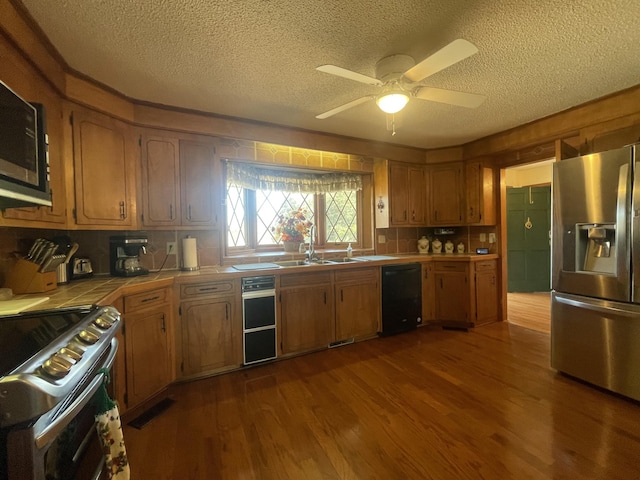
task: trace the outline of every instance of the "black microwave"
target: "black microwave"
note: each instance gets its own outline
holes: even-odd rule
[[[27,102],[0,80],[0,208],[31,206],[52,206],[49,185],[49,164],[48,137],[46,131],[46,114],[44,106],[40,104]]]

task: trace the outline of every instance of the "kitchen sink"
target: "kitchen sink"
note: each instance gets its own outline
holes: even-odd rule
[[[284,267],[300,266],[309,265],[305,260],[291,260],[287,261],[283,261],[273,262],[277,265]]]
[[[315,260],[310,262],[305,260],[294,260],[274,262],[278,265],[282,267],[302,266],[317,265],[331,264],[336,263],[329,260],[319,259],[321,260]]]
[[[359,260],[355,258],[344,257],[342,258],[336,258],[325,260],[331,263],[344,263],[362,261],[364,260]]]

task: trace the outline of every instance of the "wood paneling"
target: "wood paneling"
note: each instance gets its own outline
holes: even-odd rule
[[[124,436],[134,479],[259,479],[264,480],[335,479],[445,480],[456,479],[631,479],[640,476],[637,454],[640,449],[640,415],[637,404],[554,373],[549,367],[549,336],[505,323],[490,324],[468,333],[424,327],[412,332],[323,351],[170,388],[170,394],[177,402],[140,431],[125,425]]]

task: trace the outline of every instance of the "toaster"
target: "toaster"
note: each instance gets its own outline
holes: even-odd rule
[[[85,257],[75,257],[72,262],[72,278],[74,279],[86,277],[92,275],[93,271],[92,267],[91,260]]]

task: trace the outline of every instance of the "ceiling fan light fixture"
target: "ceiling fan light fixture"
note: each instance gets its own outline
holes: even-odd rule
[[[397,113],[405,107],[409,100],[409,96],[405,93],[401,92],[393,92],[381,96],[376,99],[376,103],[381,110],[386,113],[391,114]]]

